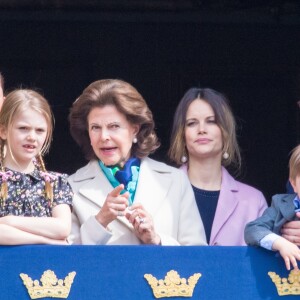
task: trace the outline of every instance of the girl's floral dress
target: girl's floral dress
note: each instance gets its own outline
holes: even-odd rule
[[[44,173],[37,168],[36,167],[32,173],[27,174],[15,171],[5,168],[4,172],[1,172],[0,181],[0,187],[4,179],[7,183],[8,189],[8,197],[3,201],[0,196],[0,217],[10,215],[19,216],[42,217],[52,217],[52,208],[60,204],[67,204],[72,206],[73,192],[67,180],[67,175],[54,172],[50,172]],[[45,196],[45,175],[50,182],[53,188],[53,202],[51,203]]]

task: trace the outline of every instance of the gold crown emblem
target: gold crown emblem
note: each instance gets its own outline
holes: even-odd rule
[[[38,299],[47,297],[58,298],[67,298],[69,294],[73,280],[77,272],[71,272],[66,276],[64,280],[62,279],[58,279],[53,271],[48,270],[43,273],[40,280],[42,284],[41,286],[39,280],[32,280],[27,274],[21,273],[20,276],[22,278],[23,282],[27,289],[31,299]]]
[[[144,277],[152,288],[155,298],[172,297],[192,297],[194,289],[201,275],[200,273],[196,273],[188,278],[188,281],[184,278],[180,278],[177,272],[172,270],[167,273],[164,280],[161,279],[159,280],[154,277],[150,274],[145,274]]]
[[[268,272],[268,274],[277,288],[277,291],[280,296],[287,295],[300,295],[300,271],[296,269],[293,269],[289,274],[288,279],[286,278],[282,278],[274,272]]]

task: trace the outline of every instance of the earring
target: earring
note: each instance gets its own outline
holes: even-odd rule
[[[134,137],[132,142],[135,144],[136,144],[138,140],[136,139],[138,138]]]
[[[227,160],[229,157],[229,155],[227,151],[225,151],[222,156],[224,160]]]
[[[184,163],[186,163],[188,159],[187,158],[184,154],[181,158],[181,162]]]

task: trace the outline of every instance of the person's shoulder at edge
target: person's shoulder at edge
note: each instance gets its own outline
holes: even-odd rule
[[[164,162],[158,161],[148,157],[147,157],[143,159],[142,160],[141,168],[143,168],[143,164],[147,164],[152,170],[161,174],[167,174],[176,182],[180,181],[181,183],[182,179],[185,185],[189,180],[187,174],[183,169],[174,167]]]
[[[67,179],[69,176],[69,174],[65,173],[63,173],[55,171],[48,171],[45,173],[49,173],[49,174],[54,176],[55,178],[60,179],[60,178],[63,179]]]
[[[248,184],[242,182],[234,178],[226,169],[227,168],[222,167],[222,175],[224,179],[225,183],[225,184],[229,184],[232,190],[234,191],[243,193],[255,196],[256,195],[262,195],[263,197],[263,193],[258,189]]]
[[[159,172],[176,173],[181,172],[179,169],[167,164],[164,162],[159,161],[151,158],[149,157],[145,157],[147,158],[143,158],[142,161],[141,168],[143,164],[147,164],[151,166],[152,169],[157,171]]]
[[[232,176],[227,170],[225,167],[222,167],[222,173],[223,181],[222,179],[223,184],[228,185],[231,190],[236,192],[240,191],[245,193],[249,192],[253,195],[258,194],[262,196],[263,196],[263,193],[259,190],[256,188],[252,186],[239,181]],[[178,168],[186,173],[187,173],[187,166],[188,165],[184,164],[183,165]]]
[[[275,205],[279,203],[279,202],[286,201],[293,201],[295,198],[297,194],[295,193],[289,194],[291,193],[285,193],[281,194],[276,194],[272,196],[272,201],[274,206],[275,203]]]
[[[82,167],[78,169],[72,174],[68,176],[69,181],[75,181],[73,182],[79,181],[83,181],[85,180],[94,178],[99,170],[100,170],[99,165],[97,160],[92,160]]]

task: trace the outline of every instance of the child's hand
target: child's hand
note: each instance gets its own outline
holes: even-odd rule
[[[290,266],[292,263],[292,266],[296,269],[298,269],[297,260],[300,260],[300,249],[296,245],[281,237],[277,239],[276,239],[272,246],[273,250],[277,250],[281,253],[280,254],[284,260],[287,270],[290,270]]]

